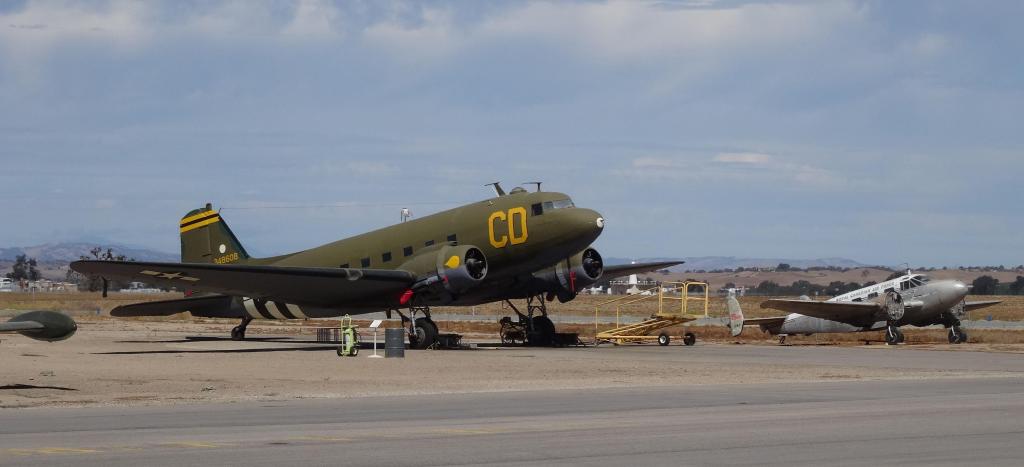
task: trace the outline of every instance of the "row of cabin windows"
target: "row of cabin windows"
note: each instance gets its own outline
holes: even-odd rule
[[[392,259],[392,252],[386,252],[381,254],[381,259],[383,263],[389,263]],[[360,264],[362,268],[369,268],[371,263],[371,259],[368,257],[360,259]],[[407,246],[403,248],[403,256],[406,257],[412,256],[414,251],[412,246]],[[452,234],[447,236],[447,242],[457,242],[457,234]],[[424,243],[424,247],[429,247],[435,244],[435,240],[429,240]],[[350,263],[346,263],[339,266],[339,268],[346,269],[350,267]]]

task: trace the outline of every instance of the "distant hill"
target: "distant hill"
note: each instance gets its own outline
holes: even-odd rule
[[[114,244],[110,244],[78,242],[67,242],[24,247],[16,247],[0,248],[0,261],[13,261],[17,255],[24,254],[42,263],[65,263],[80,259],[81,256],[90,256],[90,250],[98,246],[104,248],[112,248],[115,254],[121,254],[139,261],[168,261],[175,262],[180,260],[180,254],[170,253],[148,249]]]
[[[671,270],[681,272],[703,270],[707,271],[714,270],[735,269],[740,267],[749,268],[767,268],[774,267],[781,263],[785,263],[794,268],[823,267],[855,268],[867,266],[852,259],[840,258],[796,259],[774,258],[745,258],[718,256],[711,256],[707,257],[659,258],[641,258],[633,260],[622,258],[605,258],[608,265],[627,264],[633,261],[642,262],[665,261],[676,261],[681,260],[687,262],[682,265],[671,268]]]

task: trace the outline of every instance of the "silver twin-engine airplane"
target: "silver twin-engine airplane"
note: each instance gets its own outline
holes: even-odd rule
[[[899,327],[904,325],[925,326],[940,324],[949,329],[948,336],[950,344],[967,342],[967,334],[961,329],[961,321],[969,311],[997,304],[999,301],[966,302],[965,298],[969,292],[969,286],[957,280],[931,280],[925,275],[913,274],[908,271],[906,275],[823,301],[814,301],[806,297],[797,300],[773,299],[762,302],[761,308],[791,312],[786,316],[764,318],[744,319],[736,298],[729,299],[730,326],[734,336],[740,334],[744,325],[756,325],[766,332],[779,336],[782,343],[788,334],[841,333],[886,330],[886,342],[891,345],[902,342],[905,338]]]

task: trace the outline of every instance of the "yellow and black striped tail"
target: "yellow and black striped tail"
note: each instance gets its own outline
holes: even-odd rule
[[[220,264],[245,263],[249,256],[236,237],[221,217],[219,212],[213,210],[211,204],[207,204],[204,208],[191,211],[180,220],[181,255],[183,263],[209,263]]]

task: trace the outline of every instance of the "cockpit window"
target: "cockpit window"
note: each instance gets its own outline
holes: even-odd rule
[[[547,201],[543,203],[544,212],[545,211],[556,209],[571,208],[575,206],[572,200],[567,198],[568,199],[564,199],[552,201]]]
[[[571,199],[565,199],[550,201],[546,201],[532,205],[532,211],[534,215],[542,215],[543,213],[558,209],[571,208],[576,207]]]
[[[914,277],[910,279],[910,284],[912,288],[921,286],[924,282],[921,277]]]

